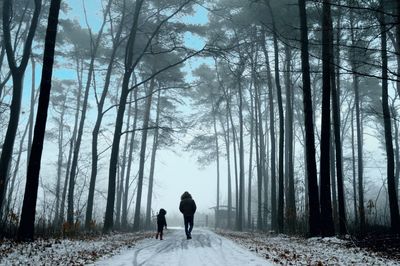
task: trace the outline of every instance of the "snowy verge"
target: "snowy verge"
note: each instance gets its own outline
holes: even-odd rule
[[[400,265],[400,261],[383,257],[376,253],[365,250],[357,247],[349,240],[345,240],[334,237],[326,238],[316,237],[307,239],[299,237],[291,237],[284,235],[273,236],[267,233],[261,232],[237,232],[231,231],[219,230],[215,232],[228,238],[254,252],[260,255],[268,260],[278,264],[289,265]]]
[[[138,232],[136,233],[118,233],[93,237],[87,237],[83,239],[39,239],[30,243],[19,243],[9,240],[0,240],[0,265],[82,265],[92,263],[99,259],[106,258],[117,254],[126,249],[134,247],[138,241],[155,235],[151,232]]]

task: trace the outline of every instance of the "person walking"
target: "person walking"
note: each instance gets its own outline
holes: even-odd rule
[[[165,209],[161,208],[158,215],[157,216],[157,231],[156,238],[157,240],[159,235],[160,236],[160,240],[163,240],[163,231],[165,225],[165,229],[167,229],[167,225],[165,216],[167,212],[166,211]]]
[[[185,231],[187,238],[187,239],[191,239],[191,233],[193,228],[193,224],[194,214],[196,211],[196,207],[197,209],[195,202],[192,198],[191,194],[186,191],[182,194],[179,209],[182,214],[183,214],[184,218]]]

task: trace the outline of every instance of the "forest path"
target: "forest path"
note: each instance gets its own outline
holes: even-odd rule
[[[220,266],[224,265],[235,266],[249,265],[253,266],[264,265],[273,265],[266,260],[241,247],[233,242],[210,231],[205,229],[194,229],[192,233],[192,240],[187,240],[183,228],[165,229],[164,240],[148,239],[141,241],[132,249],[127,250],[120,254],[102,261],[96,262],[95,265],[99,265],[126,266],[130,265],[135,266],[148,266],[152,265],[157,266],[163,265],[184,266],[188,265],[195,266],[207,266],[216,265]]]

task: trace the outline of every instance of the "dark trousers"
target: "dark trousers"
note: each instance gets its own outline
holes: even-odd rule
[[[158,224],[157,227],[157,232],[162,234],[163,233],[164,225]]]
[[[160,236],[160,240],[163,240],[163,233],[164,225],[158,224],[157,227],[157,231],[156,238],[157,240],[159,235]]]
[[[193,228],[193,220],[194,216],[184,216],[184,220],[185,230],[186,235],[189,236],[191,235],[191,232]]]

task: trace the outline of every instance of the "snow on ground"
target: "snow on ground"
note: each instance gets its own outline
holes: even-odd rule
[[[124,251],[119,255],[97,262],[93,265],[104,266],[112,265],[115,266],[121,266],[130,265],[137,266],[141,265],[146,266],[155,266],[166,265],[177,266],[181,265],[184,266],[188,265],[193,266],[223,266],[227,265],[232,266],[241,266],[250,265],[252,266],[273,265],[266,260],[262,258],[229,240],[205,229],[194,229],[191,240],[187,240],[183,229],[174,228],[165,231],[165,238],[161,241],[154,238],[144,240],[139,243],[133,249]]]
[[[400,265],[400,261],[383,257],[380,255],[357,247],[349,240],[343,240],[335,237],[325,238],[318,237],[309,239],[297,237],[291,237],[284,235],[272,236],[266,233],[254,232],[246,232],[218,231],[219,234],[228,238],[252,251],[277,264],[290,265]]]
[[[18,243],[8,240],[0,240],[0,265],[75,265],[116,266],[131,265],[136,266],[167,265],[176,266],[180,265],[203,266],[216,265],[220,266],[265,265],[279,264],[284,265],[400,265],[400,260],[391,259],[382,255],[358,247],[350,240],[344,240],[336,238],[309,238],[291,237],[284,235],[273,236],[266,233],[248,232],[219,231],[215,233],[208,230],[195,228],[192,235],[193,239],[187,241],[183,228],[171,228],[165,231],[164,240],[155,240],[155,232],[147,232],[116,234],[112,234],[104,236],[87,237],[80,239],[39,239],[32,243]]]
[[[31,243],[18,243],[8,240],[0,240],[0,265],[78,265],[83,265],[92,263],[100,258],[112,256],[119,253],[123,250],[134,247],[139,240],[150,237],[150,232],[139,232],[137,233],[113,234],[103,236],[91,237],[87,237],[84,239],[39,239]]]

